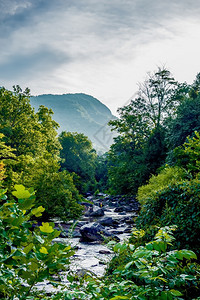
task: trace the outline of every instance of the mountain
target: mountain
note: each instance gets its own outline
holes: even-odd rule
[[[35,96],[31,96],[31,105],[37,110],[41,104],[52,109],[54,113],[53,118],[60,126],[58,133],[65,131],[84,133],[92,142],[94,147],[100,152],[104,152],[108,150],[113,141],[114,133],[112,133],[109,126],[107,126],[108,121],[112,119],[117,119],[112,114],[109,108],[97,99],[89,95],[81,93],[74,94],[69,94],[57,95],[47,94]]]

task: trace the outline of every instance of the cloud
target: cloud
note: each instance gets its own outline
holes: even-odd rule
[[[0,60],[0,79],[9,85],[9,82],[27,85],[36,93],[51,92],[63,93],[66,89],[72,92],[83,91],[106,100],[112,98],[118,102],[123,92],[122,87],[127,90],[131,97],[130,90],[135,88],[131,85],[131,76],[133,81],[138,75],[140,81],[140,72],[146,72],[146,68],[150,66],[149,61],[153,64],[166,63],[167,55],[172,52],[170,46],[175,47],[174,52],[175,54],[179,46],[173,41],[181,39],[181,47],[186,34],[186,40],[191,33],[186,26],[192,20],[194,24],[190,30],[195,30],[195,23],[199,24],[200,6],[196,0],[150,0],[100,0],[79,0],[75,1],[67,0],[0,0],[0,49],[1,53]],[[163,54],[158,50],[162,48]]]
[[[23,54],[17,53],[9,58],[9,60],[4,62],[0,63],[0,80],[12,80],[16,79],[19,80],[25,78],[30,79],[42,74],[42,70],[45,70],[45,72],[51,72],[65,62],[66,63],[68,59],[65,54],[60,51],[59,52],[52,49],[43,47],[43,48],[29,54]]]

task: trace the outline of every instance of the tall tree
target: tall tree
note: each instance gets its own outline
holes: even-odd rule
[[[116,181],[115,185],[121,185],[122,174],[126,174],[126,189],[135,192],[140,184],[144,184],[151,174],[155,172],[157,168],[161,166],[165,157],[166,149],[164,138],[164,132],[163,128],[165,119],[174,114],[175,108],[182,98],[185,91],[184,85],[178,84],[167,69],[158,67],[158,71],[152,73],[148,73],[147,78],[144,82],[139,85],[139,90],[136,98],[132,99],[130,104],[119,109],[120,119],[108,122],[121,136],[116,138],[113,146],[111,146],[110,157],[111,168],[109,168],[110,182]],[[124,192],[123,188],[120,192]]]
[[[167,120],[166,125],[168,127],[167,134],[167,140],[169,149],[172,150],[176,147],[181,145],[185,142],[187,137],[194,136],[194,131],[200,131],[200,73],[198,73],[194,82],[191,86],[188,86],[188,92],[185,97],[180,103],[177,108],[175,112],[174,117]]]
[[[147,136],[148,137],[153,128],[154,129],[157,128],[163,124],[163,120],[170,115],[174,113],[174,109],[178,104],[180,100],[180,94],[176,91],[180,91],[182,87],[172,76],[170,72],[164,68],[158,68],[158,70],[152,74],[148,73],[146,80],[144,82],[139,84],[139,90],[137,94],[136,98],[132,99],[128,105],[118,109],[120,115],[120,119],[111,121],[108,123],[116,130],[121,134],[129,135],[132,138],[137,138],[137,140],[143,139]]]
[[[61,163],[62,169],[72,172],[76,173],[78,176],[76,183],[77,186],[82,193],[88,192],[93,190],[96,183],[95,180],[96,156],[97,158],[96,151],[93,149],[91,141],[88,138],[88,137],[81,133],[62,132],[59,137],[60,142],[62,147],[60,154],[62,159],[65,159]]]
[[[60,126],[56,122],[52,120],[52,116],[53,112],[42,106],[36,114],[30,104],[30,91],[27,89],[23,92],[19,86],[14,87],[14,92],[6,90],[5,88],[0,88],[0,99],[1,103],[0,110],[0,132],[6,135],[4,139],[7,145],[15,149],[16,155],[27,154],[36,156],[37,155],[41,155],[42,152],[51,150],[52,154],[59,154],[60,146],[56,137],[57,133],[56,129]]]
[[[95,176],[97,183],[97,189],[101,192],[107,192],[108,186],[108,155],[109,154],[105,153],[101,155],[99,155],[97,156],[96,163],[96,171]]]
[[[0,133],[4,135],[3,140],[4,144],[0,143],[4,147],[1,152],[6,150],[8,155],[8,149],[12,148],[17,158],[14,160],[7,159],[5,162],[6,168],[6,177],[4,182],[10,194],[15,183],[23,183],[28,187],[32,186],[36,191],[37,200],[39,204],[44,206],[47,217],[59,216],[65,218],[72,218],[76,217],[81,208],[77,203],[80,199],[78,192],[73,183],[72,175],[59,172],[60,166],[59,162],[60,158],[59,155],[61,147],[57,137],[57,129],[59,125],[52,119],[53,112],[42,105],[36,114],[30,103],[30,93],[28,89],[23,92],[19,86],[15,86],[13,92],[9,91],[4,88],[0,88]]]

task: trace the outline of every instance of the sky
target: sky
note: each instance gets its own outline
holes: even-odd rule
[[[138,90],[138,83],[144,81],[147,73],[156,71],[158,67],[165,66],[179,82],[192,83],[200,69],[200,0],[73,0],[0,0],[0,85],[11,90],[13,85],[19,84],[24,89],[29,86],[32,95],[44,94],[85,93],[97,98],[111,109],[112,113],[116,115],[117,108],[127,105],[131,98]]]

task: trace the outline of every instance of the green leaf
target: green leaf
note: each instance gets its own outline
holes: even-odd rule
[[[144,257],[149,255],[150,253],[151,255],[151,251],[141,246],[141,247],[136,249],[134,253],[132,255],[133,258],[136,258],[134,257],[139,258]]]
[[[34,233],[34,235],[37,241],[42,244],[45,242],[43,238],[42,240],[42,237]]]
[[[116,296],[112,298],[109,300],[113,300],[126,299],[130,299],[126,296]]]
[[[159,299],[164,300],[168,300],[168,292],[162,291],[161,294],[161,298]]]
[[[32,272],[33,270],[33,272],[38,270],[39,267],[38,263],[34,262],[31,262],[30,268]]]
[[[182,293],[177,290],[172,289],[171,291],[170,289],[170,293],[174,296],[182,296]]]
[[[38,217],[42,216],[42,212],[46,211],[44,210],[46,209],[41,206],[38,207],[31,210],[31,213],[37,217]]]
[[[134,251],[135,250],[135,246],[133,244],[129,244],[129,247],[131,251]]]
[[[197,257],[195,253],[191,250],[184,250],[186,249],[178,251],[183,255],[184,258],[189,259],[197,259]]]
[[[160,245],[161,247],[160,242],[154,241],[152,244],[154,249],[158,251],[162,250],[161,249]]]
[[[31,198],[27,199],[24,199],[22,203],[19,204],[19,208],[23,210],[28,210],[32,208],[34,204],[35,199],[29,199]]]
[[[127,245],[125,244],[118,243],[116,244],[115,244],[113,248],[114,252],[120,252],[120,253],[127,249]]]
[[[176,256],[179,260],[183,260],[183,253],[182,255],[181,251],[176,251],[175,254],[175,258]]]
[[[14,219],[12,223],[13,226],[17,226],[21,225],[24,221],[24,217],[23,216],[19,216],[19,217]]]
[[[162,252],[165,252],[167,248],[167,246],[165,242],[164,241],[160,241],[162,242],[159,242],[159,245]]]
[[[35,244],[31,243],[23,249],[23,252],[26,254],[28,254],[32,249],[34,245]]]
[[[130,262],[127,264],[126,263],[125,269],[127,269],[135,262],[132,261]]]
[[[29,191],[25,189],[26,188],[22,185],[15,185],[14,187],[16,191],[12,192],[13,195],[19,199],[25,199],[30,198],[31,195]]]
[[[53,226],[50,226],[48,222],[42,222],[42,226],[39,226],[40,230],[44,233],[51,233],[55,230],[51,227]]]
[[[153,246],[152,242],[150,242],[146,244],[146,248],[149,250],[153,250]]]

